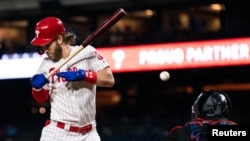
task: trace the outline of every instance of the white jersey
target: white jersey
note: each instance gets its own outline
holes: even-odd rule
[[[49,78],[50,83],[46,84],[43,88],[50,90],[50,97],[51,111],[50,116],[51,120],[53,120],[65,123],[69,123],[72,125],[85,125],[95,120],[96,112],[96,85],[89,83],[85,81],[74,81],[68,82],[63,79],[54,75]],[[60,72],[65,71],[75,71],[81,69],[85,70],[89,70],[95,72],[108,66],[108,63],[94,47],[90,45],[88,45],[69,61],[59,70]],[[53,62],[47,58],[44,59],[37,73],[42,73],[47,75],[64,61],[64,58],[57,62]],[[71,46],[72,49],[71,52],[72,53],[81,46]]]

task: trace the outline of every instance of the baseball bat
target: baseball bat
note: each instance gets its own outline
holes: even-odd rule
[[[120,8],[115,12],[107,19],[93,32],[81,43],[80,48],[79,48],[67,58],[66,58],[64,62],[62,62],[59,66],[49,73],[46,77],[47,79],[49,78],[69,61],[75,56],[88,45],[92,42],[103,33],[112,26],[126,14],[126,13],[123,8]]]

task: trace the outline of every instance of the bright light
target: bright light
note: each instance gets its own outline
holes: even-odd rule
[[[224,6],[220,4],[211,4],[210,7],[212,10],[219,11],[224,10]]]
[[[45,114],[46,112],[46,108],[42,107],[41,108],[40,106],[39,111],[41,114]]]
[[[145,10],[146,15],[150,16],[154,15],[154,12],[151,10]]]
[[[39,55],[36,53],[29,53],[31,54],[26,53],[22,54],[17,54],[17,53],[15,54],[5,54],[3,55],[1,60],[0,61],[0,68],[1,66],[0,73],[0,79],[8,79],[25,78],[29,78],[36,73],[37,70],[41,63],[44,56]]]
[[[119,95],[114,95],[111,97],[111,101],[114,103],[119,103],[121,100],[121,96]]]

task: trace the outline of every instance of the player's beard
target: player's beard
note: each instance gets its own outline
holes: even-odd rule
[[[62,57],[62,49],[58,43],[56,43],[56,47],[55,47],[53,55],[49,56],[49,59],[53,61],[54,62],[58,62]]]

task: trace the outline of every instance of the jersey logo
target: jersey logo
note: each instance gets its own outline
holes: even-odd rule
[[[60,70],[58,70],[55,72],[56,73],[52,75],[50,79],[50,81],[53,85],[55,82],[62,83],[66,82],[67,81],[63,78],[59,77],[58,78],[55,74],[60,72]],[[79,70],[78,69],[77,67],[71,67],[67,68],[67,71],[71,71],[75,72]],[[49,72],[53,71],[55,68],[50,68]]]
[[[38,37],[40,32],[39,30],[35,30],[36,37]]]
[[[102,61],[103,57],[99,51],[95,51],[95,54],[100,61],[101,59]]]
[[[200,135],[200,133],[202,129],[203,124],[199,122],[192,122],[194,123],[190,123],[189,125],[191,132],[190,138],[193,140],[198,141],[199,141]]]

